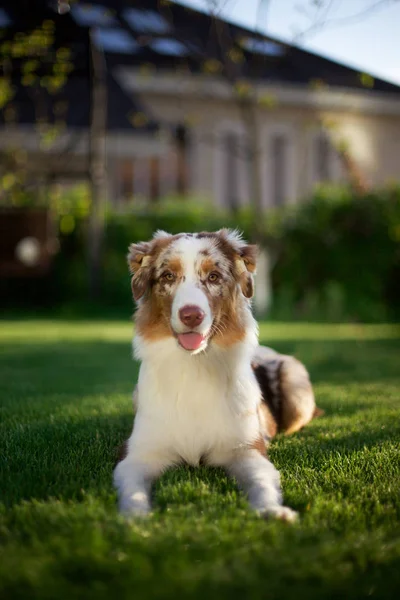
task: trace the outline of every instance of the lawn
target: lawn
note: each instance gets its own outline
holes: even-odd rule
[[[0,493],[0,597],[9,599],[102,598],[206,598],[270,599],[394,598],[400,588],[400,328],[392,326],[261,324],[261,340],[284,352],[295,353],[310,369],[319,404],[327,413],[297,435],[275,439],[269,453],[281,472],[286,503],[300,511],[301,519],[297,525],[262,521],[253,515],[232,481],[220,470],[182,468],[169,472],[156,484],[154,516],[128,524],[117,515],[111,478],[116,446],[130,433],[132,419],[131,396],[138,369],[131,359],[129,323],[107,322],[3,321],[0,325],[1,470]]]

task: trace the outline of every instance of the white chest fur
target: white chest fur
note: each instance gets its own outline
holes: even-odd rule
[[[174,339],[153,343],[146,347],[139,338],[135,345],[142,358],[139,380],[138,408],[130,446],[144,452],[164,454],[166,462],[184,460],[196,466],[203,455],[214,465],[223,462],[226,452],[253,442],[259,435],[257,408],[260,399],[260,392],[250,366],[250,360],[253,350],[253,343],[247,341],[226,349],[210,346],[207,352],[194,356],[179,347]]]

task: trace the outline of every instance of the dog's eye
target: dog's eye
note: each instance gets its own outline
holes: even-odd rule
[[[219,273],[213,272],[209,274],[208,279],[209,282],[214,283],[218,281],[220,277]]]
[[[171,282],[175,280],[175,275],[173,273],[169,272],[164,272],[162,276],[163,279],[169,282]]]

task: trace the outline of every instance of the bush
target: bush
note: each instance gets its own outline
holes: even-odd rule
[[[318,191],[310,202],[303,204],[289,217],[284,219],[281,242],[282,248],[273,271],[273,286],[276,293],[275,312],[279,311],[280,298],[287,306],[289,297],[297,317],[337,320],[344,319],[366,321],[373,321],[398,318],[400,303],[400,188],[389,188],[363,197],[352,198],[348,190],[331,190],[328,195],[324,189]]]
[[[202,201],[190,201],[179,199],[168,199],[152,206],[135,205],[123,213],[109,213],[107,217],[103,263],[103,274],[101,303],[108,307],[126,311],[132,311],[129,274],[125,258],[130,243],[150,239],[158,228],[172,233],[214,230],[224,227],[238,227],[249,236],[251,217],[250,211],[243,211],[235,217]],[[74,230],[64,233],[60,227],[61,251],[58,256],[54,276],[57,278],[58,302],[80,305],[86,301],[87,293],[87,266],[85,255],[86,222],[71,212],[74,216]],[[60,224],[65,217],[63,213],[60,217]],[[78,204],[75,199],[74,206]]]
[[[399,318],[400,309],[400,187],[391,187],[360,197],[353,197],[347,188],[324,187],[317,190],[311,200],[293,207],[267,212],[263,226],[265,244],[276,258],[272,274],[274,304],[270,317],[282,319],[379,321]],[[125,258],[129,243],[149,239],[155,230],[162,229],[171,232],[213,230],[223,227],[239,227],[250,240],[251,214],[249,208],[233,216],[201,200],[167,199],[152,207],[136,205],[128,208],[124,214],[107,214],[101,306],[128,315],[132,310],[129,276]],[[81,187],[53,199],[52,208],[58,219],[61,250],[56,260],[51,287],[53,304],[87,309],[86,219],[90,204],[86,189]]]

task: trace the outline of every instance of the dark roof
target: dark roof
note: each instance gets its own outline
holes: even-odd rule
[[[15,94],[11,102],[2,111],[0,108],[0,123],[4,123],[8,109],[12,106],[12,121],[22,125],[34,123],[38,120],[37,108],[40,104],[40,118],[49,125],[61,122],[69,127],[78,128],[88,128],[90,124],[90,102],[91,92],[88,78],[76,75],[67,79],[66,83],[58,93],[51,94],[44,89],[36,90],[34,99],[31,89],[15,83]],[[148,117],[143,108],[138,102],[131,99],[121,88],[112,75],[107,73],[107,128],[109,132],[122,130],[153,131],[157,130],[157,124]]]
[[[249,77],[259,78],[270,82],[281,83],[309,84],[319,80],[329,86],[359,89],[371,89],[382,92],[400,93],[400,86],[375,77],[363,77],[360,71],[295,46],[283,42],[271,36],[264,35],[177,3],[164,3],[159,0],[135,0],[134,4],[147,12],[152,10],[163,16],[171,27],[170,36],[180,40],[188,50],[186,58],[192,59],[192,67],[199,68],[204,59],[211,58],[221,59],[226,66],[229,61],[225,55],[233,49],[240,49],[243,53],[245,60],[237,70]],[[98,0],[99,4],[118,9],[132,3],[121,0]]]
[[[89,28],[93,28],[96,44],[103,51],[108,71],[108,126],[110,130],[134,128],[142,132],[156,129],[155,121],[131,94],[126,94],[111,74],[118,65],[140,66],[147,65],[161,69],[178,69],[183,67],[191,72],[217,72],[221,69],[235,77],[247,77],[273,83],[285,83],[307,85],[319,81],[328,86],[356,89],[372,89],[381,92],[400,93],[400,87],[377,78],[361,76],[359,71],[291,45],[184,6],[164,0],[94,0],[90,2],[74,2],[67,0],[3,0],[0,12],[0,25],[6,38],[20,31],[31,31],[48,18],[56,24],[54,42],[47,55],[41,59],[40,74],[51,71],[53,53],[64,46],[71,50],[73,67],[66,84],[57,95],[48,95],[45,101],[48,119],[55,120],[55,108],[64,102],[67,124],[73,126],[88,126],[90,119],[90,68]],[[13,71],[16,93],[13,101],[21,122],[35,122],[34,107],[30,94],[32,90],[22,86],[21,62],[16,56],[13,60]]]
[[[15,39],[15,35],[19,32],[29,33],[41,26],[47,18],[55,24],[53,42],[46,55],[40,59],[40,65],[35,71],[41,78],[51,73],[55,53],[61,48],[67,48],[71,51],[70,61],[72,68],[66,79],[66,83],[60,87],[59,91],[50,93],[47,87],[38,86],[32,87],[23,83],[23,71],[26,60],[13,57],[11,75],[14,94],[12,100],[0,109],[0,124],[9,119],[8,115],[12,114],[12,120],[21,124],[30,124],[38,121],[38,104],[40,108],[39,118],[49,123],[60,121],[70,127],[88,127],[90,123],[91,105],[91,70],[89,36],[89,29],[78,24],[70,13],[58,14],[52,7],[56,6],[57,2],[47,2],[43,0],[3,0],[0,16],[0,31],[3,24],[3,35],[0,42],[10,39]],[[154,132],[158,127],[157,123],[143,107],[138,99],[123,90],[114,78],[108,64],[108,54],[105,58],[107,77],[107,126],[109,131],[124,129],[137,132]],[[0,62],[0,77],[2,67]]]
[[[94,0],[87,3],[71,4],[71,16],[77,23],[98,26],[100,39],[108,56],[110,65],[124,64],[133,65],[151,64],[159,68],[175,68],[184,65],[194,72],[208,70],[210,59],[215,59],[236,76],[254,78],[276,83],[290,83],[308,85],[318,80],[328,86],[358,89],[371,89],[382,92],[400,93],[400,87],[379,78],[365,77],[357,70],[329,59],[288,44],[270,36],[264,35],[188,7],[166,0]]]

